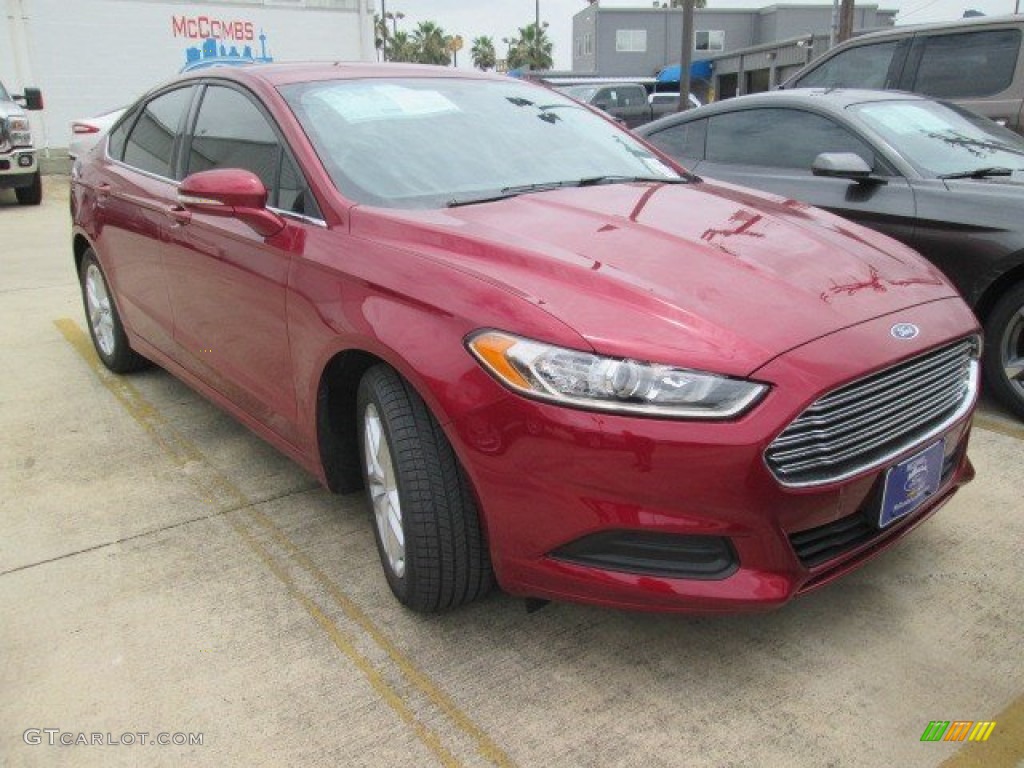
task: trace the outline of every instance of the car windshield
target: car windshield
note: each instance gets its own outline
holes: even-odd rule
[[[385,207],[424,208],[471,202],[485,197],[527,193],[533,185],[567,185],[584,180],[648,178],[676,181],[684,179],[623,130],[552,90],[511,80],[434,78],[400,80],[353,80],[314,82],[281,87],[282,91],[340,192],[357,202]]]
[[[587,85],[572,86],[559,88],[557,90],[577,100],[589,103],[597,93],[598,87]]]
[[[1024,170],[1024,138],[988,120],[951,105],[925,101],[880,101],[855,105],[852,109],[862,122],[882,137],[924,174],[929,176],[966,175],[987,169]]]

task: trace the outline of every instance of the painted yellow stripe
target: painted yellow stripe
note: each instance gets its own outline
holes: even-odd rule
[[[973,740],[965,742],[951,757],[941,764],[940,768],[1019,768],[1024,761],[1024,694],[1015,700],[989,722],[985,732],[985,740]]]
[[[376,692],[416,734],[419,739],[430,749],[444,766],[454,768],[462,765],[444,746],[436,733],[422,724],[406,702],[373,665],[355,646],[351,639],[325,614],[315,602],[302,592],[285,570],[280,567],[270,554],[258,541],[246,527],[229,516],[228,521],[237,533],[267,567],[284,585],[290,595],[301,604],[320,626],[334,645],[361,671]]]
[[[273,537],[308,572],[320,583],[336,605],[383,650],[389,659],[416,688],[460,729],[476,742],[478,752],[498,768],[510,768],[514,764],[504,751],[452,701],[448,695],[425,673],[416,667],[358,605],[320,570],[265,514],[251,508],[252,500],[234,483],[211,466],[199,449],[165,420],[157,409],[129,382],[108,372],[96,355],[90,339],[75,322],[69,319],[55,320],[56,327],[89,366],[102,384],[167,454],[180,465],[192,461],[201,462],[207,469],[206,478],[192,477],[210,503],[218,496],[227,497],[235,508],[248,508],[248,515],[270,532]],[[303,604],[343,653],[347,654],[336,638],[345,639],[342,630],[323,613],[317,605],[300,591],[281,568],[271,560],[271,556],[247,530],[243,538],[249,545],[261,547],[257,553],[284,583],[290,594]],[[384,698],[388,703],[405,701],[380,677],[380,684],[388,687],[392,695]],[[366,660],[369,669],[379,676],[379,672]],[[369,676],[361,664],[355,663],[360,670]]]
[[[445,692],[428,676],[416,667],[374,623],[370,617],[350,598],[300,549],[281,530],[268,516],[258,510],[253,509],[246,512],[268,531],[273,538],[327,591],[349,619],[367,633],[387,654],[412,684],[416,686],[431,702],[477,742],[479,754],[495,765],[504,768],[514,765],[507,754],[465,714],[459,709]]]

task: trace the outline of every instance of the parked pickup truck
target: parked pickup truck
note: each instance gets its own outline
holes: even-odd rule
[[[676,111],[679,100],[678,94],[666,93],[656,93],[649,96],[643,85],[630,83],[606,83],[602,84],[579,84],[557,88],[562,92],[574,99],[606,111],[628,127],[633,128]],[[700,106],[700,102],[691,93],[690,101],[693,106]]]
[[[0,81],[0,189],[14,189],[19,203],[23,205],[38,205],[42,198],[41,179],[28,116],[25,110],[41,110],[43,106],[42,93],[36,88],[24,88],[24,94],[11,96]]]

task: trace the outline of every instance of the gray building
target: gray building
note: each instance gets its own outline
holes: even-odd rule
[[[574,74],[610,77],[651,77],[668,65],[677,64],[681,58],[682,8],[615,8],[593,3],[573,17],[573,46],[572,69]],[[699,9],[695,11],[695,45],[693,61],[712,60],[735,51],[820,35],[827,39],[832,21],[833,7],[830,3],[819,5],[773,5],[756,9]],[[893,26],[896,10],[880,10],[876,4],[855,7],[854,29],[859,31]],[[825,50],[819,45],[816,56]]]

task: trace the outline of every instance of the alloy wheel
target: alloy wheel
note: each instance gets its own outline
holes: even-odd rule
[[[391,452],[380,416],[374,404],[370,403],[366,406],[364,418],[364,453],[366,465],[366,473],[378,534],[390,568],[396,577],[402,578],[405,572],[406,554],[401,505]]]

